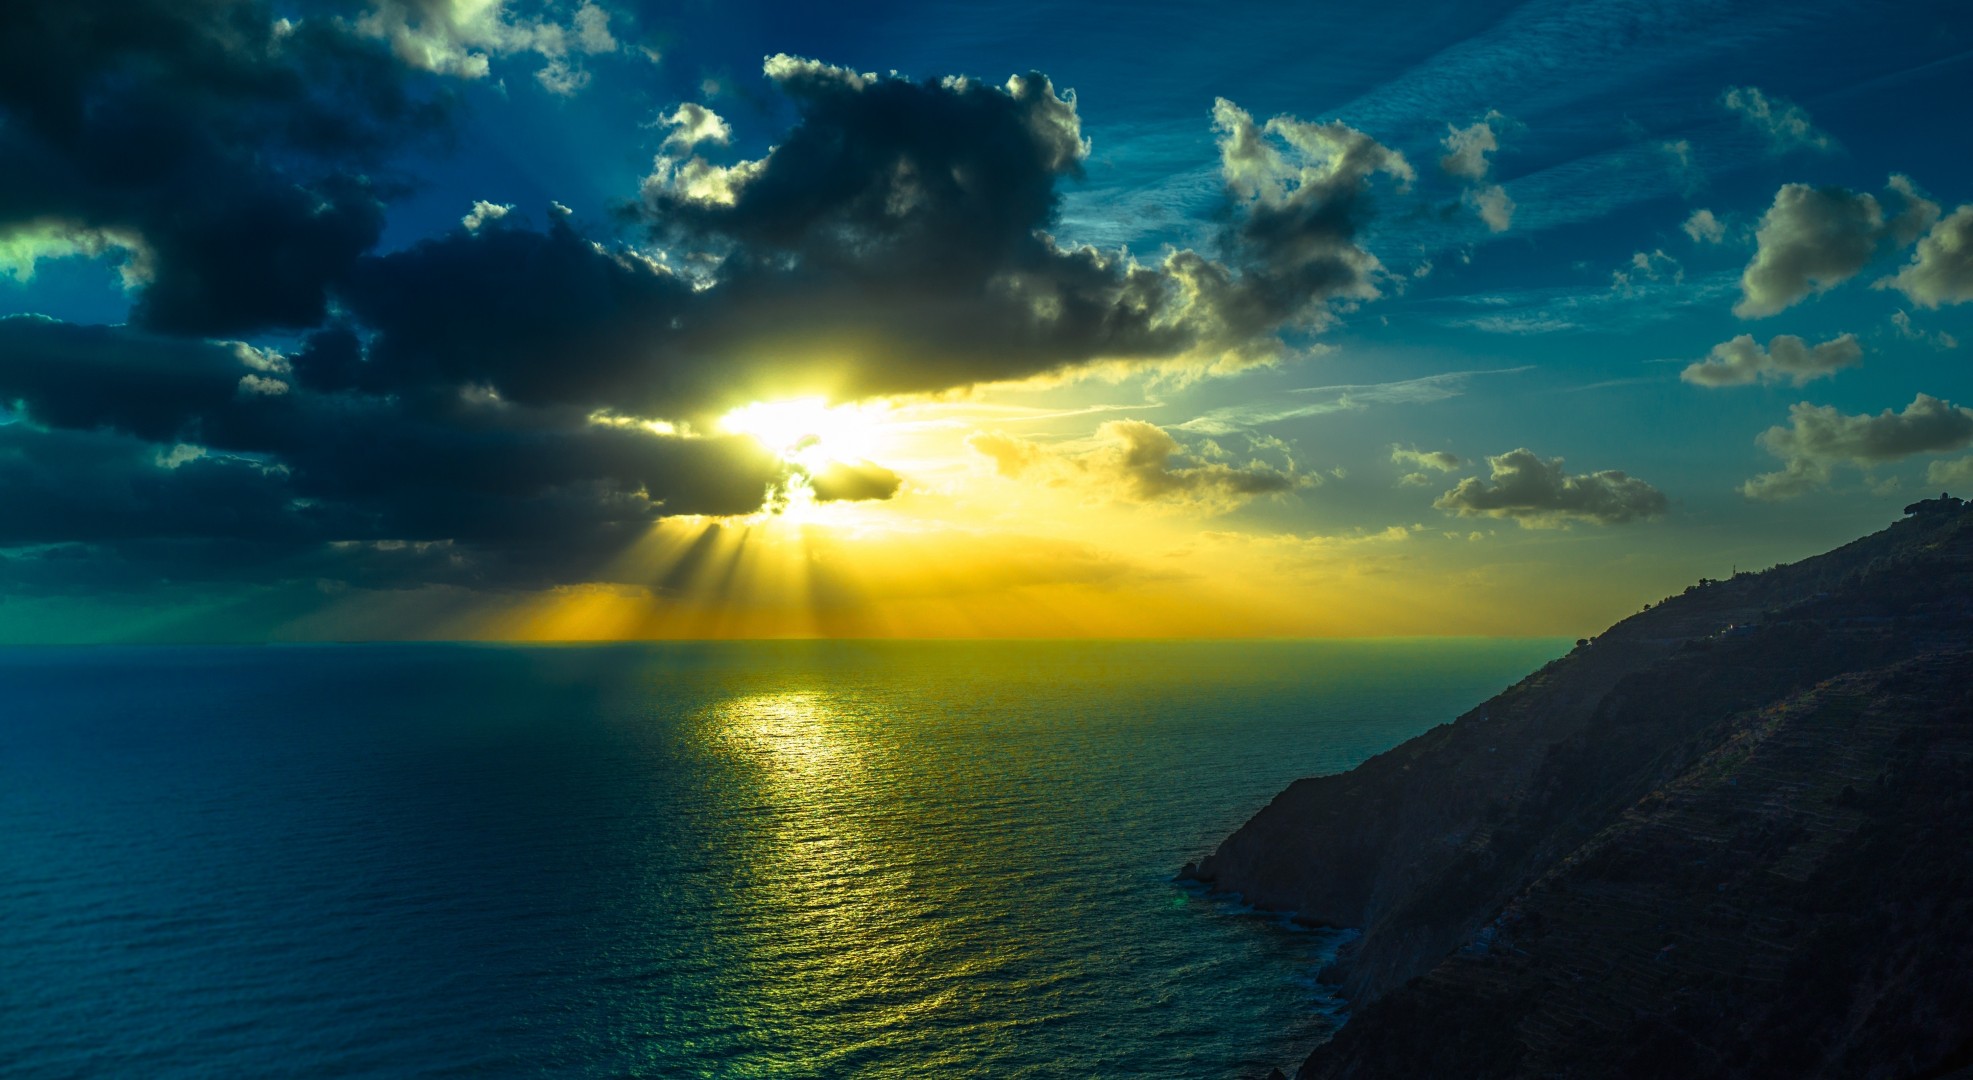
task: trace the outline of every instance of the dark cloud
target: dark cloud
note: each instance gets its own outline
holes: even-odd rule
[[[1652,485],[1620,471],[1609,470],[1577,475],[1566,474],[1561,458],[1545,459],[1522,447],[1487,459],[1490,469],[1490,480],[1468,477],[1435,501],[1435,507],[1465,516],[1508,517],[1529,528],[1555,527],[1578,521],[1608,526],[1661,516],[1669,506],[1666,497]]]
[[[712,257],[711,281],[662,347],[666,365],[713,364],[741,396],[790,386],[840,397],[938,390],[979,382],[1021,378],[1095,360],[1164,359],[1197,346],[1202,334],[1181,283],[1171,275],[1113,254],[1061,246],[1045,233],[1057,212],[1059,180],[1078,174],[1086,150],[1073,97],[1036,72],[996,85],[960,78],[920,82],[860,73],[779,55],[765,64],[766,74],[797,109],[797,122],[764,158],[721,167],[698,157],[659,156],[644,189],[642,219],[655,243]],[[697,116],[697,129],[724,128],[716,117]]]
[[[280,473],[248,459],[207,455],[199,451],[165,449],[139,438],[101,431],[39,430],[19,422],[0,426],[0,548],[34,545],[187,539],[293,541],[310,533],[312,512],[297,508]]]
[[[1,428],[9,440],[0,475],[10,486],[10,531],[0,528],[0,544],[160,540],[197,536],[259,542],[288,562],[312,552],[311,576],[341,577],[369,564],[438,565],[448,577],[486,585],[543,584],[580,577],[644,534],[662,515],[739,515],[760,510],[770,486],[786,483],[790,468],[749,437],[679,437],[569,409],[531,408],[484,397],[320,392],[308,384],[346,384],[350,379],[297,379],[287,358],[235,344],[187,342],[123,328],[80,327],[38,318],[0,319],[0,392],[21,418]],[[320,371],[331,354],[350,364],[347,332],[327,331],[306,343],[301,372]],[[438,550],[447,552],[441,564],[411,559],[401,552]]]
[[[1053,239],[1060,189],[1088,155],[1073,96],[1037,72],[994,83],[871,76],[782,55],[764,67],[796,119],[760,160],[714,164],[702,156],[732,142],[728,123],[704,106],[677,107],[651,176],[618,219],[631,243],[582,233],[559,207],[539,228],[497,203],[475,203],[454,232],[376,254],[395,156],[448,127],[443,77],[479,77],[487,56],[527,53],[565,62],[543,85],[573,90],[580,58],[616,48],[600,8],[579,4],[566,24],[438,0],[329,8],[292,23],[252,0],[136,0],[122,5],[13,5],[0,16],[0,238],[26,274],[38,256],[82,253],[117,260],[134,297],[130,326],[82,327],[33,317],[0,321],[0,406],[9,409],[4,481],[23,509],[0,546],[52,575],[76,550],[138,576],[499,587],[589,580],[666,515],[744,515],[775,506],[802,477],[820,500],[889,499],[904,480],[879,462],[796,467],[745,436],[702,436],[727,409],[758,399],[930,392],[1111,364],[1183,365],[1199,373],[1274,359],[1286,334],[1322,327],[1335,310],[1378,296],[1383,267],[1360,243],[1374,178],[1411,179],[1403,157],[1350,127],[1277,117],[1259,126],[1227,101],[1215,107],[1228,202],[1220,251],[1170,251],[1152,263]],[[1082,467],[1105,473],[1119,498],[1221,507],[1312,483],[1290,465],[1231,464],[1149,425],[1112,424]],[[226,340],[276,330],[300,331],[277,349]]]
[[[515,225],[511,214],[478,230],[425,241],[398,253],[365,259],[340,294],[349,314],[374,335],[362,361],[352,354],[353,337],[321,338],[321,360],[298,358],[302,376],[329,386],[348,384],[376,393],[438,390],[472,384],[489,387],[514,404],[612,408],[644,416],[678,415],[681,408],[719,396],[721,369],[680,348],[694,299],[692,282],[658,263],[601,247],[582,237],[559,215],[541,233]]]
[[[1054,180],[1078,167],[1073,105],[1039,76],[1010,88],[881,80],[860,91],[836,75],[796,72],[785,79],[804,112],[794,131],[720,202],[676,178],[648,187],[641,219],[679,257],[595,245],[558,216],[541,233],[514,226],[510,217],[362,263],[341,293],[352,316],[375,335],[363,371],[374,386],[483,382],[515,402],[610,407],[641,415],[706,418],[753,399],[823,393],[839,398],[943,389],[984,381],[1022,377],[1096,359],[1176,356],[1198,339],[1185,323],[1182,290],[1169,275],[1088,249],[1063,250],[1038,231],[1054,213]]]
[[[1079,172],[1085,151],[1073,94],[1062,94],[1039,72],[1013,78],[1003,87],[965,79],[924,82],[866,76],[811,62],[776,56],[766,63],[767,74],[798,109],[798,123],[765,159],[748,166],[722,199],[675,183],[647,184],[648,211],[658,227],[696,238],[728,241],[748,262],[780,256],[839,263],[897,265],[975,278],[983,271],[1047,256],[1033,233],[1048,223],[1056,207],[1056,179]]]
[[[811,487],[820,501],[862,501],[887,499],[898,493],[903,479],[894,471],[869,461],[852,462],[831,462],[807,473]]]
[[[345,338],[330,367],[374,390],[481,383],[516,403],[614,409],[637,415],[703,421],[754,399],[819,394],[840,398],[933,391],[1065,371],[1096,363],[1175,363],[1222,370],[1276,355],[1281,331],[1324,323],[1331,305],[1375,298],[1382,265],[1355,240],[1370,213],[1372,176],[1411,177],[1402,157],[1349,127],[1277,117],[1262,128],[1226,101],[1216,108],[1231,207],[1222,259],[1182,250],[1146,265],[1119,253],[1063,245],[1051,237],[1062,181],[1079,173],[1086,150],[1073,97],[1036,72],[996,85],[960,78],[918,82],[778,56],[764,70],[797,110],[796,123],[762,159],[714,165],[696,152],[731,129],[707,108],[681,109],[633,214],[647,247],[599,245],[558,214],[537,232],[508,214],[358,265],[339,292],[350,315],[371,337],[364,362],[351,362]]]
[[[171,332],[233,334],[268,327],[307,327],[321,322],[326,310],[325,288],[376,242],[383,229],[383,207],[365,180],[332,176],[311,186],[257,187],[228,194],[208,189],[187,199],[198,219],[139,227],[148,247],[146,258],[156,271],[139,294],[131,316],[138,325]]]
[[[1287,469],[1256,462],[1241,466],[1220,462],[1198,461],[1167,432],[1153,424],[1137,420],[1115,420],[1099,426],[1098,438],[1108,444],[1097,456],[1100,466],[1121,480],[1128,497],[1141,501],[1168,499],[1213,503],[1244,500],[1259,495],[1286,493],[1311,482]]]
[[[0,230],[54,251],[122,247],[126,281],[136,288],[135,320],[153,330],[231,335],[269,327],[307,327],[323,319],[327,286],[378,239],[384,224],[380,189],[369,177],[397,147],[444,129],[445,99],[414,84],[381,44],[362,39],[331,17],[278,23],[270,5],[236,0],[131,0],[125,3],[0,5]]]
[[[75,429],[108,428],[164,443],[195,437],[199,418],[228,408],[239,395],[265,392],[280,384],[277,359],[243,345],[167,338],[117,327],[77,326],[37,316],[0,317],[0,403],[19,411],[38,424]]]
[[[1240,268],[1239,277],[1209,291],[1229,330],[1236,334],[1272,333],[1283,326],[1313,326],[1325,321],[1331,299],[1347,303],[1377,298],[1384,271],[1381,262],[1357,241],[1373,210],[1370,180],[1380,173],[1407,187],[1416,175],[1402,155],[1341,122],[1313,123],[1283,114],[1257,126],[1250,114],[1223,98],[1215,102],[1214,121],[1219,133],[1223,176],[1237,216],[1229,229],[1228,258]]]

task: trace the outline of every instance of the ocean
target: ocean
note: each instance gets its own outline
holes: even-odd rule
[[[1553,639],[1281,642],[763,642],[549,647],[417,645],[0,649],[0,1073],[12,1077],[1100,1077],[1247,1078],[1296,1062],[1336,1024],[1339,1004],[1315,978],[1339,940],[1174,883],[1173,877],[1297,777],[1340,770],[1462,712],[1568,647]]]

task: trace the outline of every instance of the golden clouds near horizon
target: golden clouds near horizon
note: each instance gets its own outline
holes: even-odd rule
[[[1184,536],[1156,529],[1073,538],[962,529],[905,520],[892,527],[858,530],[774,517],[745,521],[667,521],[610,569],[610,578],[650,583],[571,586],[518,598],[495,612],[480,611],[456,624],[478,636],[531,641],[735,638],[873,637],[1212,637],[1359,636],[1364,626],[1390,625],[1407,634],[1481,630],[1447,619],[1444,599],[1391,572],[1406,540],[1377,534],[1336,544],[1284,538],[1269,541],[1225,533]]]
[[[289,627],[292,637],[355,637],[386,615],[400,636],[535,641],[854,637],[1288,637],[1526,633],[1531,619],[1589,626],[1603,609],[1633,605],[1623,580],[1571,594],[1568,608],[1530,609],[1551,564],[1535,553],[1509,564],[1467,533],[1414,524],[1325,535],[1282,530],[1280,509],[1314,496],[1318,478],[1290,459],[1274,464],[1204,457],[1197,438],[1158,444],[1159,454],[1133,454],[1106,433],[1164,432],[1147,421],[1115,419],[1118,413],[1152,407],[1083,402],[1034,408],[1015,399],[905,400],[832,405],[825,397],[768,400],[733,410],[718,422],[724,433],[750,436],[789,463],[790,475],[758,512],[732,517],[676,516],[662,519],[597,566],[586,583],[500,594],[439,587],[388,594],[360,593]],[[827,499],[816,491],[845,462],[901,478],[883,497]],[[1000,433],[1044,458],[1049,467],[1011,471],[980,447],[983,434]],[[1543,546],[1548,555],[1563,555],[1562,534]]]
[[[1571,593],[1568,607],[1539,602],[1555,564],[1535,554],[1506,563],[1491,561],[1464,537],[1405,529],[1327,537],[1199,529],[1196,520],[1139,518],[1107,512],[1056,523],[1058,534],[956,525],[918,516],[910,496],[895,505],[821,504],[821,514],[845,513],[838,523],[779,518],[665,520],[587,584],[497,595],[447,588],[350,593],[331,607],[288,625],[282,636],[294,639],[349,639],[387,622],[400,637],[525,642],[821,638],[1172,638],[1514,635],[1538,632],[1542,622],[1587,626],[1638,591],[1633,576],[1664,572],[1642,564]],[[880,515],[889,519],[864,527],[854,519]],[[1566,554],[1560,543],[1543,547],[1548,555]]]
[[[673,519],[662,523],[607,570],[612,581],[649,583],[571,586],[534,595],[498,613],[475,620],[496,636],[527,640],[607,640],[631,638],[685,638],[1065,636],[1129,636],[1154,598],[1134,587],[1144,572],[1128,560],[1084,544],[1038,537],[1019,538],[938,527],[907,518],[869,528],[828,516],[872,514],[866,507],[817,504],[818,520],[765,515],[745,520]]]

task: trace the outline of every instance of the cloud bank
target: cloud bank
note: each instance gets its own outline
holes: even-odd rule
[[[1973,443],[1973,410],[1921,393],[1901,411],[1886,410],[1877,414],[1845,415],[1833,407],[1802,402],[1791,407],[1788,425],[1770,427],[1757,438],[1758,444],[1784,462],[1783,469],[1754,477],[1741,486],[1742,494],[1752,499],[1770,500],[1792,498],[1829,483],[1834,466],[1845,465],[1866,469],[1921,454],[1951,452]]]
[[[585,59],[622,50],[621,28],[602,7],[388,0],[349,13],[282,21],[268,5],[134,2],[110,8],[10,5],[0,21],[0,271],[27,279],[42,259],[84,254],[117,266],[133,303],[128,326],[80,326],[42,318],[0,319],[0,431],[9,514],[0,527],[0,578],[20,586],[72,579],[82,565],[131,582],[210,580],[522,589],[592,579],[664,517],[772,511],[797,486],[824,500],[889,499],[906,480],[881,462],[789,463],[744,436],[709,435],[722,413],[753,400],[817,395],[833,399],[946,392],[986,383],[1148,367],[1200,376],[1285,359],[1343,312],[1383,294],[1389,275],[1361,241],[1380,187],[1406,187],[1414,174],[1402,155],[1343,123],[1253,117],[1223,98],[1211,108],[1226,210],[1212,250],[1169,250],[1148,261],[1055,239],[1061,185],[1079,176],[1089,153],[1074,94],[1034,71],[1001,82],[874,75],[788,55],[767,58],[761,72],[793,120],[756,159],[733,155],[734,125],[702,103],[659,109],[659,156],[613,232],[582,228],[559,206],[539,222],[507,203],[472,201],[454,230],[379,252],[386,206],[405,192],[390,176],[404,154],[440,147],[453,129],[458,81],[484,78],[499,57],[526,59],[549,92],[578,90]],[[1210,460],[1154,426],[1118,423],[1074,467],[1127,501],[1221,507],[1310,483],[1290,466]]]

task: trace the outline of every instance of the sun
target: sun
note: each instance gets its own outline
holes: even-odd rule
[[[783,459],[811,470],[821,468],[831,462],[853,462],[869,458],[876,449],[873,445],[877,417],[866,415],[867,409],[852,405],[831,406],[824,397],[807,397],[753,403],[733,410],[720,419],[719,427],[728,433],[750,435]]]

